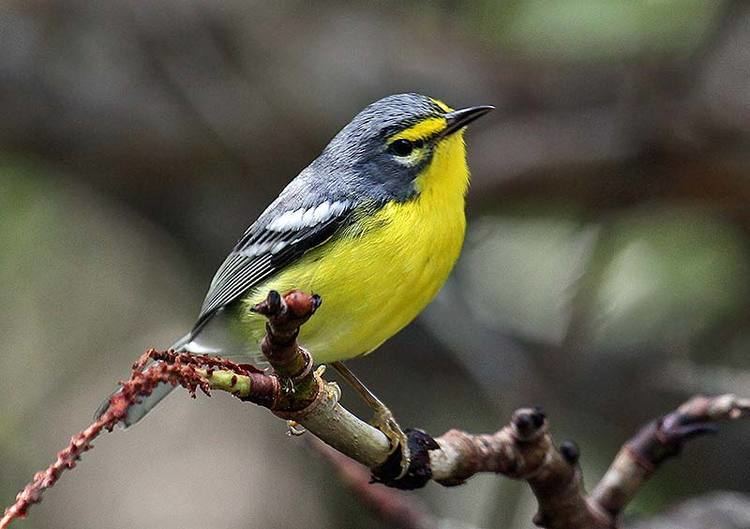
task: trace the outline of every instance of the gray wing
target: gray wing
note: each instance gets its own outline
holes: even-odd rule
[[[353,205],[349,200],[321,200],[320,203],[285,211],[275,204],[268,210],[248,229],[218,270],[210,286],[192,334],[196,333],[215,312],[236,300],[253,287],[277,271],[286,267],[308,251],[324,243],[339,229],[350,222]]]

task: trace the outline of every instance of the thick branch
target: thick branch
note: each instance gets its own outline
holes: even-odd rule
[[[537,525],[552,528],[602,528],[611,527],[608,517],[588,503],[578,465],[578,449],[571,443],[564,443],[558,450],[549,434],[546,418],[539,409],[518,409],[513,415],[510,424],[494,434],[486,435],[473,435],[457,430],[452,430],[436,439],[441,449],[431,453],[433,478],[443,485],[457,485],[480,472],[493,472],[515,479],[527,481],[538,500],[539,509],[534,521]]]

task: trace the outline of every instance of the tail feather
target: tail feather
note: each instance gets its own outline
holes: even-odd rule
[[[170,393],[175,387],[168,383],[160,383],[155,388],[153,392],[149,395],[144,397],[138,402],[129,408],[126,417],[121,421],[122,427],[127,428],[138,422],[144,417]],[[95,414],[95,419],[99,418],[106,412],[109,407],[111,397],[117,394],[122,389],[119,386],[99,407]],[[187,335],[175,343],[171,348],[175,350],[183,350],[191,339],[191,335]]]

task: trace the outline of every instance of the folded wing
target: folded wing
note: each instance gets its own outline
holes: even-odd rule
[[[276,272],[291,264],[308,251],[324,243],[340,229],[352,221],[353,204],[349,200],[326,201],[313,205],[272,213],[268,212],[249,228],[220,267],[212,281],[193,331],[193,335],[221,308],[237,300],[246,292]]]

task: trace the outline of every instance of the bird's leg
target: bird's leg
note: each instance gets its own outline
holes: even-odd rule
[[[386,405],[365,386],[343,362],[334,362],[330,363],[339,374],[361,397],[365,402],[373,411],[374,415],[370,422],[374,426],[383,432],[390,441],[392,452],[400,448],[401,452],[401,472],[398,478],[403,477],[407,472],[411,461],[407,435],[403,431]]]

